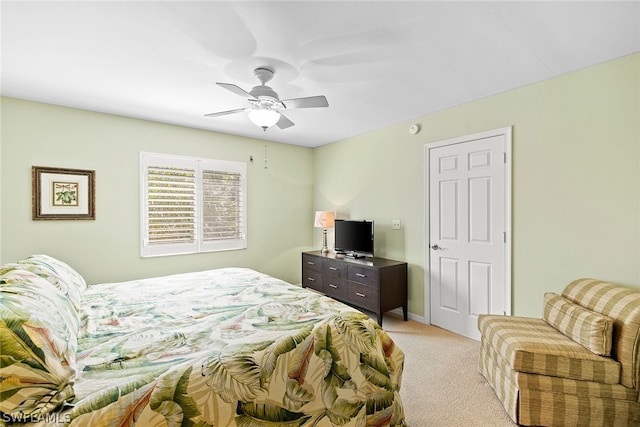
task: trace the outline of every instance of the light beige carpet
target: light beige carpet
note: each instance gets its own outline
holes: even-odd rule
[[[516,426],[507,415],[492,389],[477,369],[479,342],[434,326],[425,325],[414,321],[405,322],[392,314],[384,315],[383,327],[405,353],[405,363],[400,395],[403,402],[407,422],[410,427],[432,426],[436,427],[449,426],[511,427]]]

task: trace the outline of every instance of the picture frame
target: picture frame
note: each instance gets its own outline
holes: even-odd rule
[[[72,169],[37,166],[32,166],[32,220],[95,220],[95,171],[91,170]]]

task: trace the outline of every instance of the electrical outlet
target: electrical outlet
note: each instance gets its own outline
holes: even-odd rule
[[[400,230],[401,228],[401,221],[399,220],[392,220],[392,229],[396,230]]]

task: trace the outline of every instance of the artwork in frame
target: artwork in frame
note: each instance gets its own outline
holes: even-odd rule
[[[32,220],[95,220],[95,171],[87,170],[32,166]]]

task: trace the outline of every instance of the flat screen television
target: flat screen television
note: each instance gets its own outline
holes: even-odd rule
[[[374,222],[371,220],[356,220],[336,219],[334,223],[335,249],[336,253],[343,254],[354,257],[372,257],[374,253]]]

